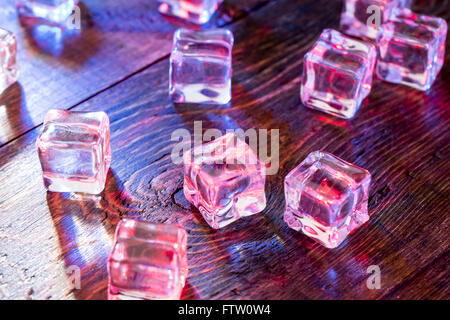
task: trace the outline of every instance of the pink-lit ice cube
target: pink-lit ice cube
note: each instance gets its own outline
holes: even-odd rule
[[[16,0],[16,6],[20,15],[29,18],[47,21],[47,22],[55,24],[63,24],[68,21],[74,10],[78,0]]]
[[[441,18],[415,14],[408,9],[401,9],[394,19],[380,26],[380,31],[377,37],[377,45],[379,54],[379,58],[376,71],[378,76],[385,81],[407,85],[419,90],[425,91],[430,89],[444,63],[446,38],[447,34],[447,24],[445,20]]]
[[[110,166],[111,157],[109,119],[105,112],[79,112],[54,109],[48,112],[45,118],[42,132],[38,138],[36,144],[43,172],[44,185],[49,191],[60,192],[76,192],[92,194],[98,194],[102,192],[105,186],[106,177]]]
[[[359,109],[362,102],[370,93],[372,86],[372,77],[377,55],[375,46],[346,36],[332,29],[325,29],[311,50],[304,56],[303,73],[301,88],[301,98],[304,105],[340,117],[348,119],[353,117]]]
[[[108,261],[108,271],[109,275],[108,300],[126,300],[130,299],[153,300],[168,300],[179,299],[185,284],[188,272],[187,251],[187,232],[179,226],[168,224],[155,224],[129,219],[124,219],[117,225],[113,246]]]
[[[203,24],[209,21],[223,0],[159,0],[160,3],[159,10],[162,14],[165,14],[177,17],[186,20],[195,24]]]
[[[344,8],[341,17],[340,27],[343,32],[349,35],[355,36],[357,37],[375,39],[376,37],[379,25],[393,17],[400,5],[399,0],[345,0]],[[407,5],[407,3],[402,3],[402,5]]]
[[[179,29],[174,34],[172,51],[170,59],[170,77],[169,89],[172,100],[177,103],[227,104],[231,99],[232,52],[234,40],[233,35],[230,30],[222,29],[215,29],[195,31],[184,29]]]
[[[293,229],[297,231],[302,230],[304,234],[314,239],[326,247],[333,248],[338,247],[350,232],[369,220],[368,209],[367,211],[369,188],[371,177],[368,171],[351,164],[328,153],[316,151],[312,153],[299,165],[286,176],[284,185],[285,189],[286,208],[284,216],[285,222]]]
[[[17,43],[16,38],[14,34],[4,29],[0,28],[0,94],[8,87],[15,82],[18,78],[18,68],[16,62]]]
[[[237,134],[229,133],[224,136],[202,145],[194,147],[190,152],[184,155],[185,176],[184,183],[184,193],[186,197],[193,205],[197,207],[209,225],[216,229],[221,228],[237,220],[242,217],[252,215],[262,211],[266,207],[265,187],[266,165],[261,162],[254,151]]]

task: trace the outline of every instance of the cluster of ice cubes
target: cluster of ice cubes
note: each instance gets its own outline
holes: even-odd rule
[[[411,0],[346,0],[340,26],[345,33],[326,28],[304,58],[301,91],[301,99],[306,106],[348,119],[354,116],[371,90],[373,72],[388,82],[405,84],[420,90],[429,90],[443,65],[447,25],[443,19],[416,14],[410,10]],[[286,205],[284,219],[288,226],[309,236],[328,248],[340,246],[349,233],[369,220],[367,206],[371,176],[369,172],[328,153],[317,151],[312,153],[286,176],[284,183]],[[238,135],[230,133],[218,139],[194,148],[184,156],[184,195],[198,209],[207,223],[214,229],[222,228],[244,217],[259,213],[266,208],[265,184],[266,180],[266,168],[253,149]],[[108,298],[113,299],[179,299],[188,274],[187,249],[187,232],[179,226],[124,219],[117,226],[113,247],[108,261],[109,281]],[[44,184],[48,191],[99,194],[104,190],[111,159],[110,132],[109,117],[103,112],[75,112],[55,109],[47,113],[41,133],[36,143],[43,174]],[[175,32],[170,60],[170,96],[174,103],[228,104],[232,98],[231,91],[233,34],[227,29],[194,30],[180,29]],[[57,24],[68,18],[77,2],[73,0],[16,0],[19,14],[29,18]],[[200,25],[209,21],[222,0],[160,0],[159,11]],[[16,61],[17,43],[15,35],[0,28],[0,93],[18,79],[18,70]],[[367,24],[370,8],[380,8],[381,26]]]

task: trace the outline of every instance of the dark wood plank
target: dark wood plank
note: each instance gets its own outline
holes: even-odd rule
[[[46,193],[42,185],[40,168],[34,145],[39,130],[33,130],[0,150],[0,184],[9,186],[0,190],[0,265],[8,276],[2,279],[10,298],[66,298],[89,299],[106,297],[106,261],[115,225],[121,216],[132,216],[150,221],[179,223],[189,231],[189,279],[183,298],[194,299],[224,298],[229,299],[351,299],[396,297],[431,298],[445,296],[439,289],[447,274],[427,266],[436,266],[448,250],[448,228],[447,207],[449,191],[449,92],[450,70],[444,67],[432,90],[427,94],[377,81],[369,98],[354,120],[347,123],[304,108],[298,99],[303,56],[324,27],[337,27],[339,16],[328,13],[340,11],[341,1],[283,0],[267,5],[231,27],[235,34],[233,100],[229,107],[216,108],[192,105],[173,105],[167,97],[168,63],[166,59],[76,107],[75,110],[105,110],[111,119],[113,160],[104,195],[97,199],[75,199],[68,194]],[[180,128],[192,129],[194,120],[203,120],[203,128],[257,128],[280,129],[280,172],[268,178],[266,189],[269,204],[263,213],[239,221],[222,230],[214,231],[207,226],[196,209],[188,204],[182,193],[183,169],[171,162],[170,154],[175,142],[170,141],[171,132]],[[327,151],[370,170],[373,178],[369,208],[372,217],[369,223],[359,229],[337,250],[328,250],[288,228],[281,219],[284,208],[283,177],[311,152],[319,149]],[[382,272],[381,290],[369,290],[366,285],[367,267],[378,264]],[[82,289],[72,291],[64,269],[71,265],[79,265],[82,271]],[[409,286],[435,275],[436,286],[429,290],[408,291]],[[434,2],[427,12],[450,19],[445,2]],[[447,50],[446,67],[450,58]]]
[[[18,62],[20,70],[20,80],[0,97],[0,146],[38,125],[42,122],[46,112],[52,108],[68,109],[160,59],[167,56],[171,48],[173,30],[183,25],[181,22],[161,16],[157,11],[158,1],[136,0],[132,1],[124,0],[96,0],[82,1],[80,5],[82,16],[81,31],[67,30],[63,32],[58,28],[51,28],[47,26],[32,26],[18,18],[14,5],[14,0],[6,0],[0,7],[0,27],[14,32],[18,39]],[[207,26],[221,26],[246,15],[247,12],[269,1],[267,0],[251,0],[239,1],[231,0],[224,6]]]
[[[383,298],[386,299],[397,299],[401,300],[408,299],[423,299],[423,298],[435,300],[439,299],[446,300],[450,299],[450,293],[449,274],[448,265],[450,256],[448,251],[439,257],[423,270],[404,282],[397,288],[388,295]]]

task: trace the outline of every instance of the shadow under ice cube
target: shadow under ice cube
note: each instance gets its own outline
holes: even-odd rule
[[[403,9],[398,12],[397,16],[380,27],[380,31],[377,37],[377,44],[379,55],[376,72],[379,77],[385,81],[407,85],[416,89],[424,91],[430,89],[442,67],[444,63],[445,53],[445,46],[447,34],[447,24],[445,20],[441,18],[415,14],[408,9]]]
[[[126,300],[130,299],[151,300],[170,300],[180,299],[181,293],[185,285],[188,272],[187,251],[187,232],[179,226],[168,224],[155,224],[129,219],[123,219],[117,226],[112,250],[108,259],[108,271],[109,275],[108,300]]]
[[[198,31],[183,29],[178,29],[174,35],[172,53],[170,59],[170,80],[169,89],[172,100],[177,103],[227,104],[231,99],[232,54],[232,49],[234,41],[233,35],[229,30],[223,29],[202,30]]]
[[[18,77],[18,70],[16,62],[17,44],[16,38],[14,34],[4,29],[0,28],[0,95],[7,88],[12,84],[17,81]]]
[[[284,184],[285,189],[286,209],[284,215],[284,219],[288,226],[297,231],[301,231],[328,248],[334,248],[340,245],[349,233],[370,219],[367,210],[369,189],[371,176],[368,171],[344,161],[328,153],[316,151],[312,153],[299,165],[286,176]]]
[[[49,191],[58,192],[76,192],[92,194],[100,194],[105,187],[106,178],[110,165],[111,157],[109,119],[105,112],[78,112],[62,110],[50,110],[45,117],[43,129],[36,143],[43,172],[44,185]]]
[[[377,55],[375,46],[346,36],[332,29],[325,29],[313,47],[304,57],[302,82],[301,87],[301,98],[304,105],[342,118],[349,119],[353,117],[359,109],[363,100],[368,96],[372,87],[372,77]]]
[[[209,143],[195,147],[188,153],[184,155],[185,176],[184,183],[184,193],[189,202],[198,208],[208,224],[215,229],[221,228],[237,220],[242,217],[252,215],[260,212],[266,207],[265,186],[266,169],[264,164],[259,160],[255,152],[239,137],[233,133],[229,133]]]
[[[160,4],[159,11],[163,14],[174,16],[178,18],[186,20],[195,24],[203,24],[209,21],[218,8],[220,4],[223,0],[159,0]]]

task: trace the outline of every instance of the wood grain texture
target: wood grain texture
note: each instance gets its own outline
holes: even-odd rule
[[[52,108],[67,109],[108,88],[169,54],[171,48],[173,31],[185,24],[162,16],[157,12],[158,2],[145,0],[86,0],[80,2],[82,30],[71,30],[30,23],[25,19],[19,19],[14,6],[14,0],[4,0],[0,6],[0,27],[15,32],[18,40],[18,63],[20,71],[19,81],[0,97],[0,146],[38,125],[43,121],[46,112]],[[245,15],[251,9],[268,1],[266,0],[252,0],[238,1],[232,0],[219,11],[207,26],[222,26]]]
[[[5,186],[0,189],[0,264],[2,272],[3,295],[10,298],[101,299],[106,297],[107,274],[105,265],[115,226],[121,217],[130,216],[155,222],[180,223],[188,232],[189,277],[183,299],[354,299],[435,298],[448,299],[448,250],[450,171],[449,151],[450,53],[447,49],[445,65],[431,91],[426,93],[376,80],[373,90],[357,116],[350,123],[304,108],[298,98],[303,56],[324,28],[337,28],[340,11],[342,1],[312,0],[282,0],[269,3],[230,26],[237,38],[233,54],[233,101],[228,107],[215,107],[192,105],[173,105],[167,97],[168,60],[164,59],[77,106],[73,110],[105,110],[110,117],[113,158],[105,192],[99,197],[81,199],[69,194],[47,193],[42,186],[40,167],[34,145],[39,129],[32,130],[0,149],[0,185]],[[231,129],[235,128],[280,129],[280,169],[277,175],[268,177],[266,188],[268,206],[262,213],[243,219],[221,230],[211,230],[196,209],[187,202],[182,193],[183,168],[172,163],[170,154],[176,142],[170,140],[172,132],[183,127],[192,131],[195,120],[203,120],[203,128]],[[373,176],[369,206],[371,220],[350,236],[339,249],[329,250],[287,227],[281,218],[284,210],[283,177],[313,150],[325,150],[369,170]],[[415,9],[450,20],[449,1],[417,1]],[[381,290],[369,290],[366,285],[367,267],[379,264],[382,273]],[[80,266],[82,273],[81,290],[72,290],[66,268],[73,265]]]
[[[448,299],[450,295],[449,272],[448,268],[449,260],[449,253],[448,251],[441,256],[437,258],[427,267],[421,272],[419,272],[411,278],[405,281],[388,295],[383,298],[387,299],[423,299],[423,298],[432,300],[443,299]]]

